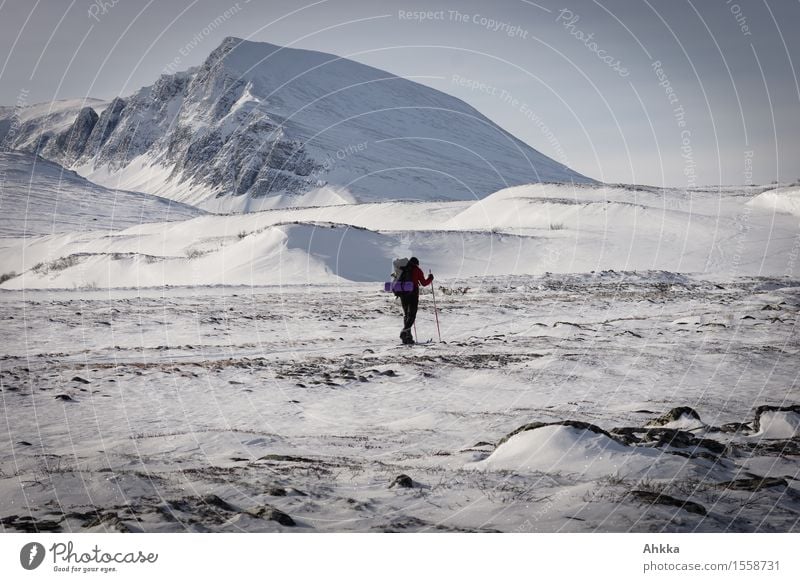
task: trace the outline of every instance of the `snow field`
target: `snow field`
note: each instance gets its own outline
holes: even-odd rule
[[[438,283],[437,294],[444,343],[410,348],[399,346],[400,310],[394,299],[371,284],[341,283],[306,287],[203,287],[156,289],[0,292],[5,354],[0,361],[0,393],[5,411],[0,428],[0,520],[7,531],[797,531],[797,354],[798,282],[746,277],[725,284],[661,272],[599,274],[467,278]],[[423,295],[417,329],[420,339],[436,337],[430,295]],[[413,487],[391,486],[400,474],[410,476]],[[545,425],[508,436],[513,430],[537,421]]]

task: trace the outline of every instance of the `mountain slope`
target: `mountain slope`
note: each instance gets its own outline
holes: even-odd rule
[[[275,210],[241,215],[207,215],[180,222],[141,224],[116,233],[86,232],[0,242],[0,273],[15,272],[21,276],[1,283],[0,288],[70,288],[74,286],[125,287],[219,284],[250,285],[337,285],[346,281],[379,282],[388,278],[392,257],[416,255],[446,286],[466,277],[604,271],[658,271],[700,273],[726,280],[739,275],[778,276],[792,273],[796,251],[797,222],[794,216],[747,205],[753,198],[740,189],[685,193],[686,198],[676,198],[678,192],[658,189],[639,190],[607,186],[534,185],[506,189],[471,205],[464,202],[416,203],[408,202]]]
[[[506,186],[549,181],[586,183],[592,181],[547,157],[513,137],[464,102],[433,89],[374,68],[327,54],[227,38],[198,69],[162,77],[152,86],[141,89],[132,96],[106,103],[72,107],[72,125],[65,125],[63,113],[58,116],[58,128],[30,114],[9,146],[37,151],[104,185],[158,194],[213,210],[238,211],[313,204],[320,205],[395,199],[442,200],[475,200]]]
[[[182,220],[202,215],[204,211],[179,203],[150,195],[109,189],[95,184],[56,164],[25,152],[0,152],[0,211],[4,217],[0,221],[0,236],[28,236],[91,230],[123,229],[143,223]]]

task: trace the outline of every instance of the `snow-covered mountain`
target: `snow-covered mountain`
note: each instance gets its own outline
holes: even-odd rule
[[[12,148],[35,152],[73,169],[93,181],[112,187],[160,195],[215,211],[245,211],[275,207],[321,205],[401,199],[434,200],[476,200],[505,187],[537,182],[593,182],[518,140],[465,103],[445,93],[350,60],[323,53],[227,38],[199,68],[160,77],[154,85],[110,102],[61,102],[20,110],[0,109],[0,139]]]
[[[18,151],[0,152],[0,237],[23,237],[61,233],[93,231],[119,230],[143,223],[182,220],[206,214],[202,210],[170,200],[146,194],[109,189],[91,182],[57,164],[30,153]]]

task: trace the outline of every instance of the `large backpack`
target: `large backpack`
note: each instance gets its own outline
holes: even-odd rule
[[[398,258],[393,261],[393,266],[392,281],[386,283],[385,290],[393,292],[395,296],[399,297],[414,293],[414,284],[412,280],[412,266],[409,262],[409,258]]]

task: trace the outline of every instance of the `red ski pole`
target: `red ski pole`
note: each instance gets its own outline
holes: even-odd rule
[[[438,317],[438,312],[435,299],[435,287],[436,286],[432,285],[432,295],[434,307],[434,311],[437,328],[438,337],[441,344],[441,335]],[[429,269],[429,277],[432,273]]]

